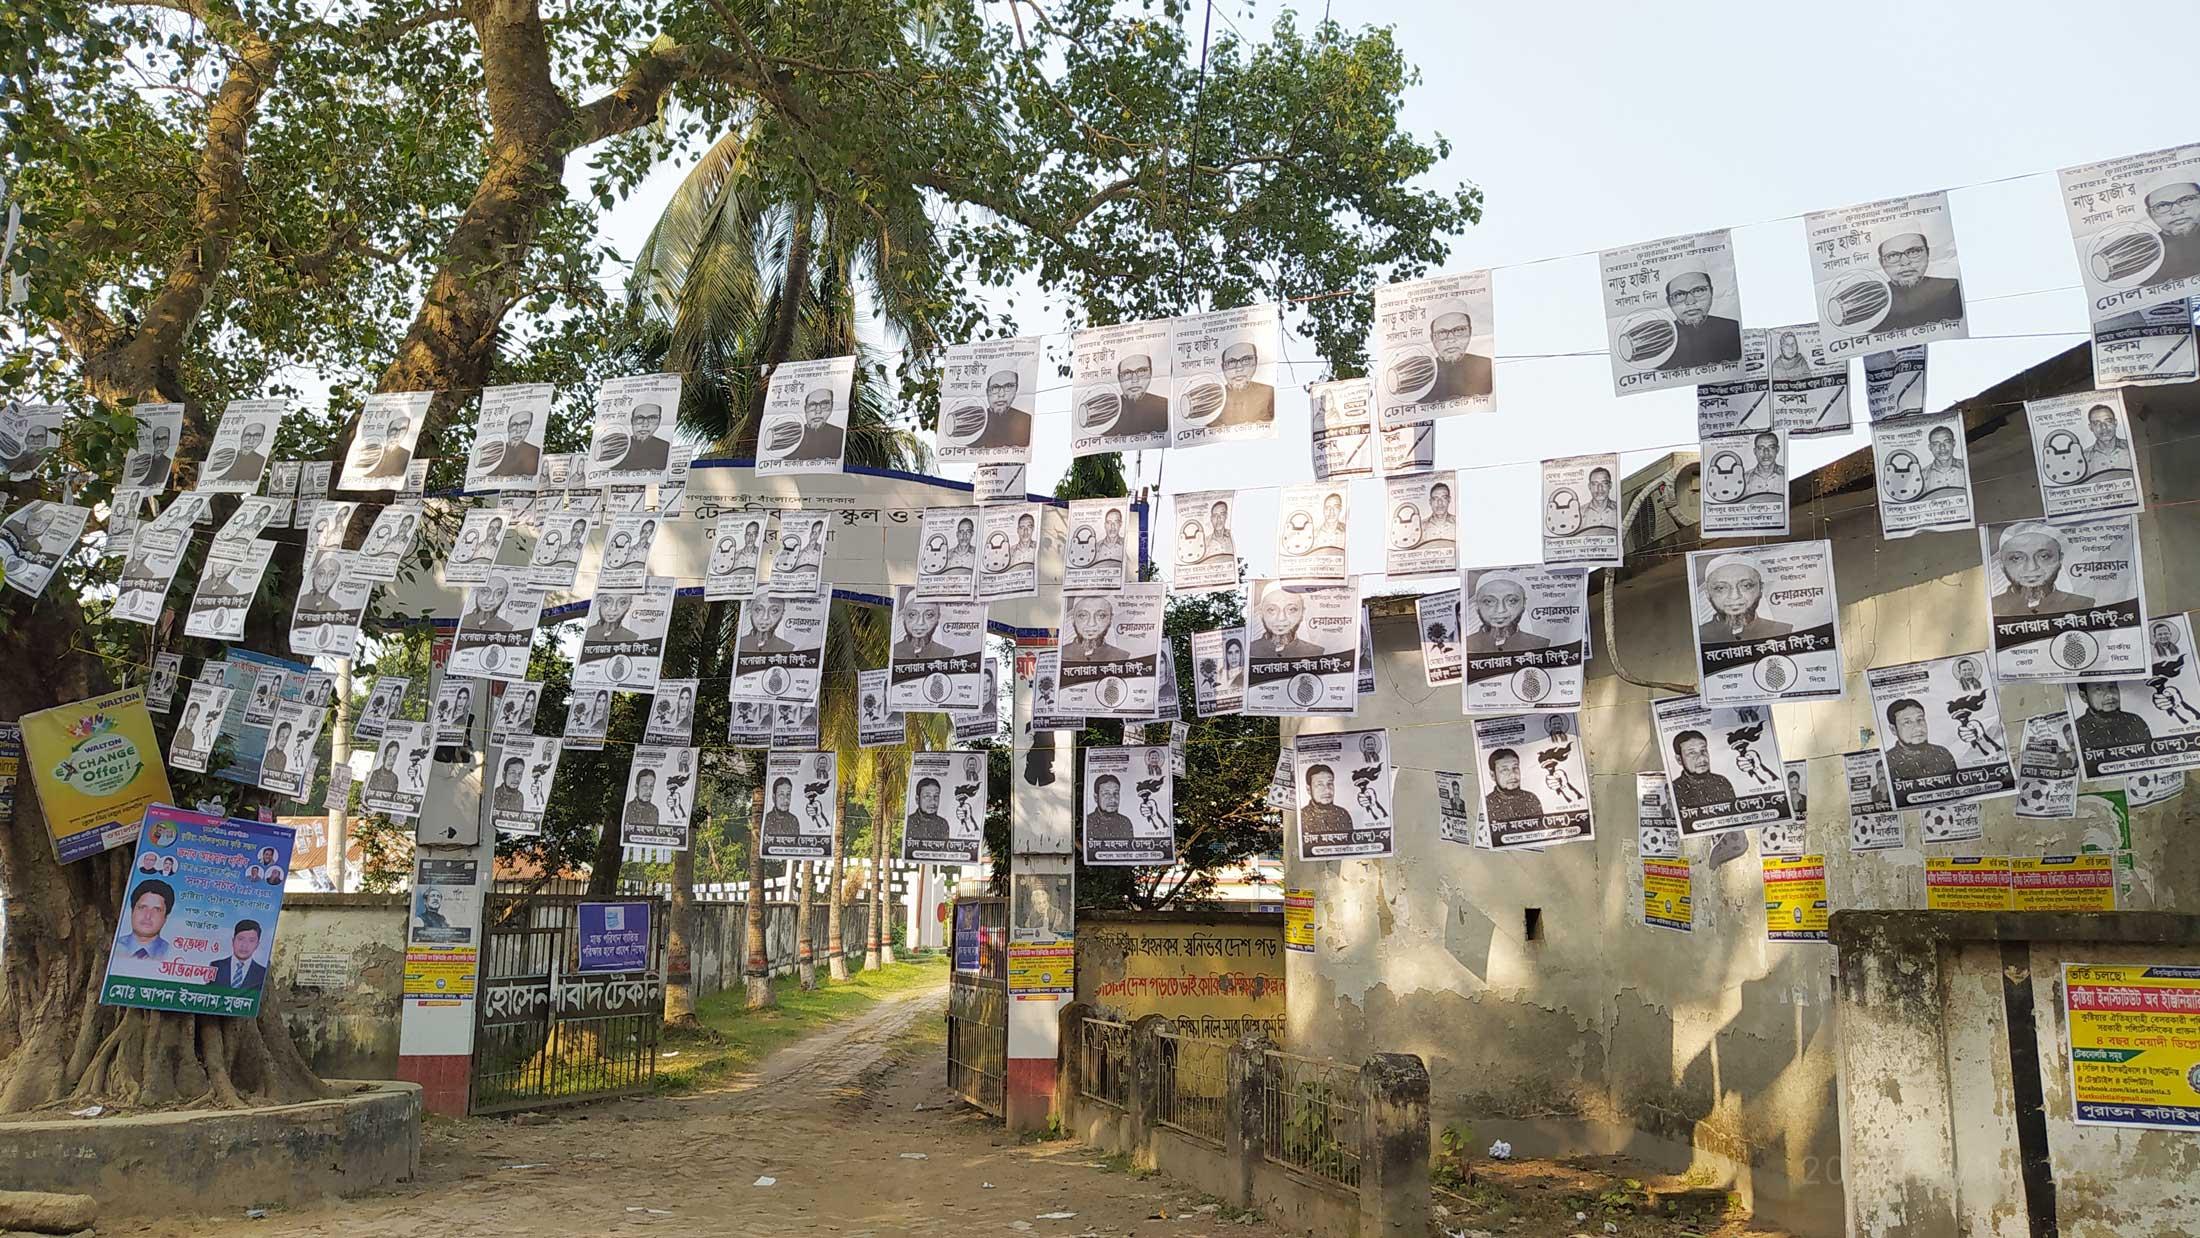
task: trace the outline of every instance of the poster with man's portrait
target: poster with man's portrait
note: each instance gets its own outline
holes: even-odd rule
[[[519,683],[527,677],[532,644],[544,601],[544,592],[533,586],[529,569],[519,566],[495,566],[482,583],[469,589],[447,664],[448,675]]]
[[[527,735],[510,735],[499,741],[490,764],[493,785],[489,795],[493,828],[501,835],[539,837],[561,755],[561,742],[558,738]]]
[[[1924,415],[1928,411],[1927,384],[1929,354],[1927,345],[1919,344],[1890,349],[1865,355],[1864,366],[1868,418],[1873,423],[1904,417]]]
[[[2144,504],[2126,406],[2122,391],[2097,391],[2025,402],[2044,513],[2048,520],[2058,523],[2142,511]]]
[[[1979,529],[1995,659],[1994,677],[2004,682],[2067,682],[2075,680],[2129,678],[2146,672],[2148,661],[2137,516],[2126,515],[2073,523],[2051,524],[2037,519],[1984,525]]]
[[[482,392],[475,434],[466,469],[465,488],[470,492],[536,491],[542,486],[543,450],[555,388],[549,383],[492,386]]]
[[[2189,615],[2179,614],[2151,618],[2146,627],[2147,670],[2143,674],[2122,680],[2073,683],[2066,688],[2066,699],[2088,779],[2145,774],[2200,768],[2200,649],[2196,649]]]
[[[261,789],[280,794],[294,801],[302,801],[313,781],[317,766],[317,748],[327,714],[325,708],[302,701],[283,700],[277,703],[262,755],[257,786]]]
[[[1968,530],[1976,525],[1962,414],[1950,413],[1933,416],[1909,417],[1872,423],[1871,431],[1881,532],[1888,539],[1906,538],[1922,531],[1949,532]]]
[[[1586,753],[1577,714],[1570,712],[1540,712],[1473,720],[1478,779],[1483,791],[1482,813],[1489,826],[1491,847],[1498,850],[1594,839]]]
[[[1896,809],[1906,809],[2002,797],[2015,793],[2015,771],[2001,717],[1998,693],[1986,653],[1978,652],[1868,669],[1866,673]]]
[[[640,592],[599,595],[591,603],[572,677],[574,687],[606,687],[624,691],[653,691],[658,680],[664,642],[673,609],[675,586],[670,578],[652,578]]]
[[[1373,379],[1357,378],[1315,383],[1310,394],[1312,475],[1316,481],[1327,482],[1358,476],[1373,476],[1379,463],[1373,414]]]
[[[1850,832],[1850,850],[1856,852],[1897,849],[1905,845],[1906,835],[1904,815],[1895,809],[1884,754],[1876,748],[1842,754]]]
[[[1073,334],[1070,455],[1074,457],[1103,453],[1152,450],[1168,447],[1172,402],[1176,392],[1168,321],[1150,321],[1081,329]]]
[[[1357,707],[1362,608],[1353,585],[1316,586],[1292,585],[1272,580],[1256,580],[1251,584],[1245,629],[1247,664],[1246,694],[1242,712],[1249,715],[1288,716],[1354,713]]]
[[[706,600],[721,601],[746,599],[758,590],[769,513],[751,511],[725,513],[718,517],[714,527],[704,582],[704,592]]]
[[[394,582],[406,557],[411,554],[426,516],[421,504],[406,502],[386,505],[378,512],[358,550],[358,556],[352,565],[364,579],[383,583]],[[343,523],[336,526],[338,542],[350,520],[348,511]]]
[[[280,399],[231,401],[226,404],[216,428],[206,460],[201,464],[196,490],[206,493],[251,494],[257,490],[272,454],[276,432],[289,407],[287,401]]]
[[[1247,680],[1247,660],[1245,632],[1241,626],[1192,633],[1190,643],[1195,708],[1200,717],[1214,717],[1238,713],[1243,709]]]
[[[1701,478],[1701,525],[1704,536],[1786,536],[1789,530],[1789,493],[1785,434],[1769,428],[1758,431],[1704,438],[1700,444]]]
[[[868,748],[899,746],[907,741],[906,713],[893,707],[889,699],[889,672],[884,668],[858,670],[857,703],[857,731],[859,747]]]
[[[569,693],[565,724],[562,732],[564,747],[579,751],[601,751],[607,731],[613,696],[608,687],[576,688]]]
[[[970,708],[948,710],[952,739],[961,742],[992,741],[998,737],[1000,726],[998,695],[998,672],[996,663],[989,655],[983,662],[982,681],[978,704]]]
[[[907,778],[900,857],[907,862],[977,864],[981,857],[988,794],[985,754],[973,751],[913,752]]]
[[[34,599],[41,595],[60,562],[79,544],[91,512],[89,507],[33,500],[0,521],[0,572],[8,588]]]
[[[1067,869],[1060,871],[1031,871],[1031,865],[1020,862],[1011,876],[1011,901],[1010,938],[1012,942],[1068,942],[1074,939],[1074,871]]]
[[[1280,489],[1276,534],[1276,578],[1294,584],[1340,584],[1350,579],[1348,559],[1349,487],[1343,483],[1288,485]]]
[[[1599,253],[1599,267],[1615,396],[1671,387],[1732,382],[1743,377],[1742,311],[1730,232],[1723,229],[1628,245]]]
[[[691,742],[698,681],[693,679],[660,679],[645,721],[644,742],[649,744],[684,746]]]
[[[1834,358],[1825,350],[1821,328],[1813,322],[1768,329],[1768,372],[1771,385],[1773,412],[1772,425],[1794,438],[1847,433],[1852,425],[1849,364],[1846,357]]]
[[[1541,508],[1543,564],[1553,567],[1617,567],[1622,563],[1623,533],[1618,505],[1619,459],[1616,452],[1545,460],[1541,465]]]
[[[1273,304],[1182,316],[1169,322],[1177,397],[1171,401],[1170,447],[1189,447],[1214,442],[1247,441],[1274,438],[1277,365],[1281,343],[1280,313]]]
[[[1495,316],[1491,272],[1484,270],[1389,284],[1375,289],[1370,344],[1380,429],[1388,430],[1441,418],[1494,411]]]
[[[1945,191],[1896,198],[1805,215],[1804,226],[1819,313],[1829,355],[1842,358],[1907,345],[1968,336],[1966,311],[1951,213]]]
[[[475,711],[482,688],[473,681],[447,674],[438,684],[431,712],[435,728],[435,742],[438,747],[458,747],[466,744],[472,729]]]
[[[939,411],[935,455],[941,463],[1029,462],[1042,356],[1040,336],[967,341],[950,345],[942,359],[939,376]]]
[[[1639,773],[1635,775],[1637,803],[1638,851],[1644,859],[1676,859],[1681,857],[1680,838],[1668,778],[1664,773]]]
[[[451,585],[478,585],[486,578],[490,568],[496,564],[512,520],[506,513],[496,509],[478,508],[466,513],[455,541],[443,565],[443,581]]]
[[[733,698],[729,702],[727,741],[731,746],[742,748],[768,748],[772,743],[776,706],[769,702]],[[883,671],[880,671],[881,690],[883,694]]]
[[[800,860],[831,859],[839,807],[839,779],[836,754],[824,751],[774,751],[767,756],[765,813],[760,828],[761,854],[766,859]]]
[[[760,424],[755,471],[758,478],[842,472],[857,357],[850,356],[780,363],[771,373]]]
[[[779,511],[775,529],[768,545],[770,549],[769,570],[765,585],[767,592],[779,597],[815,597],[829,592],[823,571],[831,538],[830,513],[820,510]]]
[[[1166,745],[1087,748],[1084,752],[1080,831],[1084,862],[1092,866],[1167,865],[1176,859],[1173,779]]]
[[[423,391],[372,394],[364,399],[356,430],[336,485],[339,490],[352,491],[378,490],[395,491],[403,488],[435,393]]]
[[[1172,497],[1173,512],[1172,589],[1179,592],[1235,588],[1239,578],[1239,562],[1235,536],[1235,515],[1238,497],[1236,490],[1206,490],[1175,493]]]
[[[12,482],[32,478],[60,444],[67,408],[61,405],[34,404],[10,400],[0,403],[0,471]]]
[[[661,524],[659,517],[647,512],[613,514],[605,526],[604,544],[595,586],[597,596],[613,592],[637,592],[649,579],[650,559]]]
[[[146,693],[148,707],[152,712],[165,713],[170,711],[174,695],[181,678],[181,654],[155,653]]]
[[[2099,161],[2061,170],[2059,179],[2092,320],[2133,312],[2200,293],[2200,143]]]
[[[782,598],[768,594],[757,595],[742,605],[729,695],[734,699],[773,702],[814,702],[818,696],[831,598],[822,596]]]
[[[1759,706],[1712,707],[1696,696],[1657,699],[1651,703],[1660,754],[1675,807],[1676,823],[1683,838],[1732,830],[1780,824],[1793,820],[1783,774],[1783,762],[1770,708]]]
[[[1778,701],[1835,699],[1845,695],[1834,568],[1830,541],[1814,541],[1688,553],[1687,564],[1699,684],[1703,700],[1712,705],[1767,704]]]
[[[1394,577],[1440,574],[1453,576],[1458,572],[1459,546],[1457,473],[1452,470],[1386,477],[1385,574]]]
[[[168,764],[175,768],[193,772],[206,772],[210,755],[221,734],[223,721],[231,707],[236,690],[221,686],[219,680],[212,683],[202,680],[193,683],[171,738],[168,753]]]
[[[1110,590],[1122,588],[1131,578],[1139,531],[1133,524],[1129,498],[1098,498],[1073,500],[1068,508],[1063,589],[1079,591]]]
[[[1457,637],[1463,669],[1463,710],[1467,715],[1492,716],[1542,709],[1578,709],[1582,701],[1583,668],[1588,658],[1587,569],[1527,565],[1467,569],[1459,608]]]
[[[119,484],[155,495],[169,486],[186,406],[180,403],[138,403],[131,408],[136,424],[134,445],[124,458]]]
[[[288,638],[290,652],[304,659],[322,655],[349,659],[358,653],[359,627],[372,598],[374,582],[361,571],[361,552],[326,548],[311,555],[294,607]]]
[[[2017,758],[2016,816],[2029,819],[2069,819],[2076,816],[2080,763],[2074,727],[2068,709],[2025,718]]]
[[[696,747],[642,744],[634,748],[621,814],[620,841],[625,846],[687,850],[698,772]]]
[[[1151,718],[1156,710],[1163,645],[1161,637],[1167,585],[1157,581],[1122,586],[1118,591],[1095,593],[1063,592],[1058,630],[1060,663],[1059,706],[1062,712],[1085,717]]]
[[[981,704],[984,690],[986,603],[917,598],[916,586],[895,585],[889,658],[888,704],[897,709],[918,712],[947,712],[976,708]]]
[[[1292,806],[1296,808],[1298,828],[1298,857],[1303,863],[1352,858],[1380,858],[1394,854],[1393,769],[1386,730],[1357,731],[1296,734],[1291,745]]]
[[[1463,682],[1464,658],[1460,627],[1461,590],[1455,588],[1420,596],[1416,600],[1416,622],[1426,683],[1433,687]]]
[[[376,747],[373,764],[362,786],[362,808],[398,820],[418,820],[433,764],[434,736],[430,721],[388,720]]]
[[[980,513],[979,531],[982,549],[973,588],[976,599],[988,601],[1038,596],[1038,562],[1045,506],[1037,503],[1001,503],[973,509]]]
[[[674,372],[609,378],[597,388],[591,440],[585,467],[585,485],[595,489],[617,484],[652,484],[662,480],[668,470],[681,390],[681,376]]]
[[[537,588],[569,590],[575,587],[581,560],[596,522],[589,514],[580,512],[553,512],[544,514],[539,520],[540,530],[527,556],[527,565],[532,582]],[[447,569],[446,580],[451,579]]]
[[[930,507],[920,513],[915,596],[928,599],[965,600],[974,598],[979,562],[980,521],[985,509],[978,506]]]
[[[767,705],[771,712],[771,727],[768,746],[772,751],[805,751],[818,749],[820,745],[820,710],[815,702],[775,702]]]
[[[184,625],[186,636],[234,642],[243,640],[246,617],[272,556],[274,543],[255,539],[241,542],[217,542],[209,547]]]
[[[259,1013],[295,839],[294,830],[287,825],[185,811],[158,803],[148,809],[138,830],[136,852],[99,996],[102,1005],[251,1019]]]
[[[189,527],[181,529],[160,529],[149,527],[141,530],[126,554],[118,582],[118,591],[110,614],[115,618],[151,626],[157,623],[164,608],[167,594],[190,542]]]

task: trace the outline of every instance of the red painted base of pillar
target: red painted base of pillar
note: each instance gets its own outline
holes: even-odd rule
[[[1004,1097],[1004,1122],[1008,1129],[1018,1131],[1046,1129],[1051,1121],[1058,1064],[1054,1057],[1033,1059],[1008,1059],[1006,1066]]]
[[[400,1055],[397,1068],[397,1080],[419,1084],[422,1090],[424,1108],[428,1113],[456,1117],[466,1116],[469,1105],[471,1056],[462,1055]]]

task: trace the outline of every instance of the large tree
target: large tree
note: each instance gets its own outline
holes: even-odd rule
[[[936,341],[1014,327],[984,293],[1027,277],[1062,293],[1078,320],[1147,317],[1264,298],[1297,305],[1292,319],[1341,373],[1358,370],[1363,299],[1319,296],[1421,272],[1477,210],[1473,191],[1413,188],[1444,149],[1396,128],[1397,96],[1412,76],[1386,31],[1278,25],[1262,40],[1197,46],[1180,1],[941,6],[933,0],[628,0],[548,9],[536,0],[124,0],[19,0],[0,21],[0,152],[26,223],[11,269],[29,281],[0,384],[84,407],[43,475],[8,487],[9,505],[58,491],[67,469],[90,474],[77,499],[104,502],[136,400],[187,402],[183,459],[197,459],[221,400],[300,391],[308,368],[334,393],[277,447],[338,453],[360,390],[440,391],[420,454],[455,461],[471,433],[471,391],[493,381],[583,379],[633,341],[605,325],[595,215],[659,165],[740,133],[768,181],[868,235],[901,221],[930,220],[935,262],[907,298],[919,320],[897,378],[920,409],[927,403]],[[0,882],[10,905],[0,1029],[0,1112],[96,1098],[145,1105],[285,1101],[317,1092],[272,1012],[254,1024],[100,1009],[93,1001],[122,878],[117,856],[57,865],[33,795],[0,830]],[[112,577],[96,536],[33,606],[12,599],[0,613],[17,672],[0,679],[0,718],[79,699],[141,674],[151,633],[104,638],[96,584]],[[295,581],[301,549],[281,550],[246,644],[280,652],[270,613]],[[116,646],[140,652],[118,664],[81,651]],[[584,390],[569,401],[567,429],[587,412]]]

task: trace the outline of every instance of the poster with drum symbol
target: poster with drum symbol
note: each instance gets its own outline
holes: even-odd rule
[[[1743,374],[1742,313],[1729,231],[1722,229],[1633,244],[1599,253],[1599,266],[1615,395],[1706,383],[1714,384],[1739,380]]]
[[[2089,317],[2096,320],[2200,293],[2200,143],[2105,160],[2061,170],[2060,185],[2085,287],[2090,299]]]
[[[1946,192],[1941,191],[1806,214],[1804,225],[1828,356],[1844,357],[1937,340],[1966,338],[1967,322],[1955,237]]]
[[[1082,329],[1072,336],[1071,455],[1077,457],[1100,453],[1159,449],[1168,446],[1172,401],[1175,394],[1168,321],[1155,321]]]
[[[1494,301],[1491,272],[1484,270],[1385,285],[1375,290],[1371,342],[1378,387],[1379,426],[1386,430],[1461,414],[1489,412],[1494,409]]]

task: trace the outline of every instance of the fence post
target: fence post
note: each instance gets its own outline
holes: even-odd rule
[[[1132,1163],[1142,1169],[1155,1169],[1152,1153],[1152,1136],[1159,1119],[1162,1089],[1168,1084],[1163,1076],[1161,1044],[1156,1032],[1172,1026],[1165,1015],[1150,1014],[1136,1020],[1130,1027],[1128,1049],[1130,1072],[1125,1108],[1128,1121],[1127,1135]]]
[[[1064,1004],[1058,1015],[1058,1053],[1054,1107],[1064,1130],[1075,1133],[1083,1083],[1082,1029],[1084,1021],[1092,1012],[1088,1003],[1073,1001]]]
[[[1223,1117],[1223,1137],[1226,1156],[1230,1160],[1234,1191],[1228,1202],[1242,1209],[1253,1206],[1253,1178],[1264,1153],[1264,1086],[1262,1080],[1268,1041],[1261,1035],[1247,1035],[1229,1047],[1227,1056],[1225,1110]]]
[[[1362,1235],[1426,1235],[1430,1208],[1430,1083],[1426,1067],[1418,1055],[1385,1053],[1374,1055],[1363,1064],[1359,1079],[1363,1117],[1359,1198]]]

